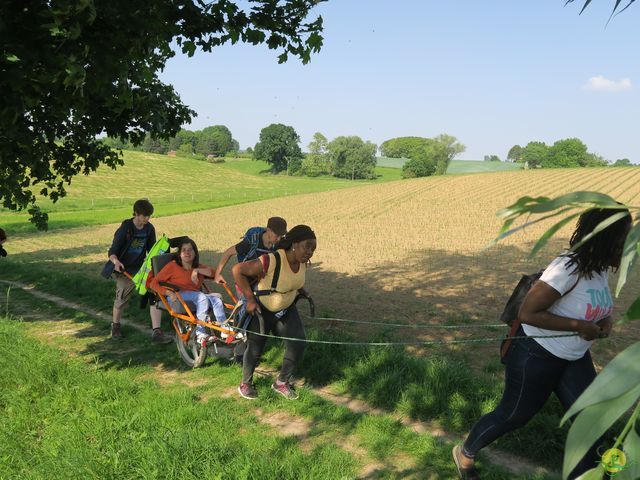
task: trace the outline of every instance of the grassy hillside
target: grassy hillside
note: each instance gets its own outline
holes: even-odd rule
[[[131,206],[136,199],[146,197],[153,203],[156,209],[156,217],[243,203],[264,199],[345,188],[364,184],[385,182],[401,178],[399,171],[387,168],[378,169],[378,179],[373,181],[352,181],[330,177],[312,178],[270,174],[268,163],[245,159],[231,159],[219,164],[141,152],[124,151],[125,165],[115,170],[103,168],[90,175],[75,177],[67,190],[67,196],[54,204],[46,199],[39,203],[50,216],[49,229],[102,224],[115,222],[131,215]],[[0,226],[13,233],[33,231],[34,227],[29,223],[27,214],[18,214],[0,209]]]

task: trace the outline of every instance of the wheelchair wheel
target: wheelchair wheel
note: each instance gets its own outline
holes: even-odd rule
[[[193,332],[186,343],[178,336],[176,336],[176,345],[182,359],[190,368],[198,368],[204,365],[207,355],[207,349],[202,347],[196,340],[196,336]],[[184,320],[174,318],[174,323],[178,328],[182,334],[186,333],[192,325]]]

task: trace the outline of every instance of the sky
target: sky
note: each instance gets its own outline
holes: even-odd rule
[[[609,160],[625,158],[640,164],[639,120],[640,104],[640,65],[637,56],[640,44],[640,4],[635,4],[606,24],[615,0],[594,0],[580,16],[583,0],[564,6],[564,0],[469,0],[447,1],[425,0],[330,0],[315,7],[311,17],[322,15],[324,23],[324,46],[307,65],[292,57],[286,64],[277,64],[277,52],[264,47],[239,44],[220,47],[209,53],[199,52],[191,59],[181,54],[170,60],[160,79],[173,85],[183,101],[199,114],[186,129],[197,130],[216,124],[226,125],[243,148],[255,146],[261,129],[274,122],[293,126],[300,137],[303,151],[316,131],[331,139],[343,135],[355,135],[378,144],[398,136],[432,137],[445,132],[456,137],[467,149],[457,159],[475,160],[494,154],[504,160],[511,146],[540,140],[550,144],[562,138],[577,137],[585,142],[589,150]]]

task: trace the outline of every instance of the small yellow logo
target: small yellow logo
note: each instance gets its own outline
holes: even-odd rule
[[[620,472],[625,469],[627,461],[624,452],[616,448],[606,450],[603,454],[601,464],[604,468],[608,474],[615,474]]]

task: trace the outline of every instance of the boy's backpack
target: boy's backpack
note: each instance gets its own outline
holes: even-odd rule
[[[511,327],[509,332],[508,337],[514,337],[521,323],[518,319],[519,310],[527,294],[535,283],[542,275],[543,269],[535,273],[527,275],[523,275],[513,291],[506,304],[500,317],[500,321],[505,323]],[[511,338],[503,340],[501,347],[501,357],[504,358],[511,344]],[[576,283],[568,290],[562,296],[569,294],[576,287],[580,279],[579,275]]]
[[[261,236],[266,232],[266,228],[260,227],[252,227],[245,233],[243,237],[243,241],[247,242],[250,246],[249,250],[246,254],[242,255],[238,254],[237,256],[238,262],[243,262],[247,260],[252,260],[256,258],[260,255],[264,253],[268,253],[268,251],[262,251],[261,248],[259,252],[258,246],[260,241]]]

